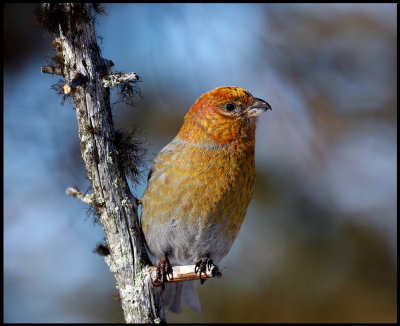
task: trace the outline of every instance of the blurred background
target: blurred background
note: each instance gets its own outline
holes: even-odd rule
[[[199,315],[186,308],[180,316],[168,312],[166,320],[173,322],[397,322],[397,316],[397,31],[397,4],[106,4],[107,15],[98,17],[96,26],[103,57],[115,62],[115,70],[139,73],[142,98],[138,97],[134,107],[119,103],[112,106],[116,128],[126,131],[135,124],[142,129],[147,149],[147,168],[159,150],[176,135],[188,109],[200,95],[219,86],[239,86],[268,101],[274,109],[259,117],[256,139],[256,186],[246,219],[230,252],[220,265],[224,277],[197,285],[202,309]],[[67,187],[76,185],[84,192],[89,185],[81,159],[76,119],[72,101],[61,105],[61,98],[50,88],[60,77],[41,74],[40,68],[52,54],[50,36],[35,26],[32,12],[33,4],[4,4],[3,8],[4,106],[4,322],[123,322],[122,310],[113,297],[117,292],[113,275],[101,256],[91,253],[104,236],[102,228],[87,217],[85,204],[64,194]],[[140,198],[146,186],[147,169],[141,184],[132,187],[132,192]]]

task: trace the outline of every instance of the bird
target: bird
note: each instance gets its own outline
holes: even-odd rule
[[[158,153],[150,169],[147,187],[141,199],[141,227],[150,259],[157,268],[157,276],[164,285],[165,277],[173,272],[171,266],[196,265],[195,271],[201,273],[211,266],[215,266],[219,274],[217,265],[228,252],[238,234],[246,213],[253,191],[255,179],[255,133],[257,117],[272,107],[265,101],[252,96],[249,92],[239,87],[224,86],[216,88],[200,96],[185,116],[183,124],[175,138]],[[195,280],[186,282],[166,283],[162,296],[163,306],[176,314],[181,312],[183,300],[188,307],[196,312],[200,312],[201,308],[195,289]]]

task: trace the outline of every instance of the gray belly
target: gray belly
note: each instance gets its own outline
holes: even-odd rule
[[[226,222],[208,225],[202,225],[201,220],[196,224],[187,223],[185,219],[181,218],[179,219],[172,219],[169,223],[163,224],[152,224],[147,231],[146,239],[151,256],[152,263],[157,265],[162,255],[167,254],[172,265],[188,265],[197,263],[201,258],[210,257],[217,264],[229,250],[232,244],[231,240],[225,236],[226,228]]]

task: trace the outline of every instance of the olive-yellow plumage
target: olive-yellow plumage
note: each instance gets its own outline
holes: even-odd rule
[[[247,210],[254,187],[255,167],[254,153],[255,143],[255,122],[258,115],[271,108],[265,101],[255,98],[249,92],[237,87],[219,87],[201,96],[190,109],[178,134],[156,157],[150,172],[147,188],[142,198],[141,224],[151,259],[155,265],[166,254],[172,265],[186,265],[195,264],[204,257],[210,257],[216,264],[226,255],[239,231]],[[181,312],[182,294],[188,306],[196,311],[201,311],[192,281],[181,283],[167,284],[165,293],[163,294],[164,306],[175,312]]]

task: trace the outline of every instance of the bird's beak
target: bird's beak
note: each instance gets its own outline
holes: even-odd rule
[[[253,98],[254,100],[253,104],[249,106],[247,110],[246,111],[247,116],[252,117],[257,117],[263,113],[268,110],[272,110],[271,106],[265,101],[261,99],[257,98]]]

